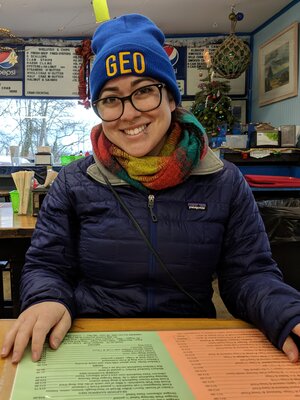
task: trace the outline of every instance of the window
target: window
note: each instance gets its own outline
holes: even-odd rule
[[[0,99],[0,155],[4,156],[9,154],[9,146],[14,145],[19,146],[21,156],[33,161],[36,152],[39,146],[51,146],[54,163],[60,163],[60,157],[63,155],[79,154],[81,152],[91,151],[90,132],[92,127],[100,123],[101,121],[91,108],[87,109],[76,100],[38,99]]]

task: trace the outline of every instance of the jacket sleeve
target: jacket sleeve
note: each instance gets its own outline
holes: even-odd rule
[[[281,349],[284,341],[292,328],[300,321],[300,292],[283,282],[281,272],[272,258],[269,242],[262,219],[250,188],[238,168],[232,167],[231,172],[232,195],[228,221],[225,235],[222,260],[218,273],[220,292],[222,298],[229,311],[235,316],[252,323],[262,331],[276,347]]]
[[[56,301],[64,304],[69,310],[73,318],[76,313],[73,293],[77,275],[77,261],[76,246],[78,229],[75,224],[77,220],[68,191],[68,186],[66,180],[65,168],[63,168],[55,180],[43,202],[32,238],[31,245],[27,252],[26,257],[25,264],[22,272],[20,290],[21,306],[22,311],[31,305],[37,303],[44,301]]]

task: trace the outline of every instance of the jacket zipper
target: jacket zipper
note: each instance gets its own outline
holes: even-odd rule
[[[153,194],[149,194],[148,197],[148,207],[150,212],[151,218],[153,222],[158,222],[157,216],[155,214],[153,209],[154,209],[155,200],[155,196]]]
[[[148,194],[148,206],[151,220],[150,225],[150,229],[149,233],[150,233],[149,239],[154,247],[155,245],[156,247],[156,224],[158,221],[157,217],[154,211],[155,201],[155,196],[152,194]],[[148,312],[153,312],[154,304],[154,291],[153,287],[150,286],[148,290]],[[149,262],[149,276],[151,282],[153,277],[155,273],[155,261],[154,256],[151,251]]]

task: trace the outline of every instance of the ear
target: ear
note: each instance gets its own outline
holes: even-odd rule
[[[170,110],[172,112],[175,110],[176,106],[175,102],[172,96],[170,94],[169,98]]]

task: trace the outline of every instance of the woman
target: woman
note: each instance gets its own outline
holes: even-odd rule
[[[121,17],[102,24],[95,33],[93,40],[95,59],[91,73],[91,93],[94,109],[103,121],[91,133],[94,156],[87,157],[62,169],[43,204],[27,256],[21,281],[22,313],[4,340],[2,356],[6,357],[13,349],[13,362],[18,363],[31,337],[32,360],[39,360],[46,335],[50,332],[49,341],[52,348],[57,348],[70,328],[72,319],[79,316],[116,317],[216,317],[212,299],[212,278],[217,272],[222,299],[233,316],[249,321],[261,329],[275,346],[282,348],[292,362],[298,360],[298,350],[289,333],[300,335],[300,294],[282,281],[281,274],[271,256],[267,235],[251,191],[238,169],[232,164],[220,161],[208,147],[206,137],[201,126],[193,116],[179,108],[180,96],[172,66],[163,48],[164,35],[150,20],[143,16],[134,14]]]

